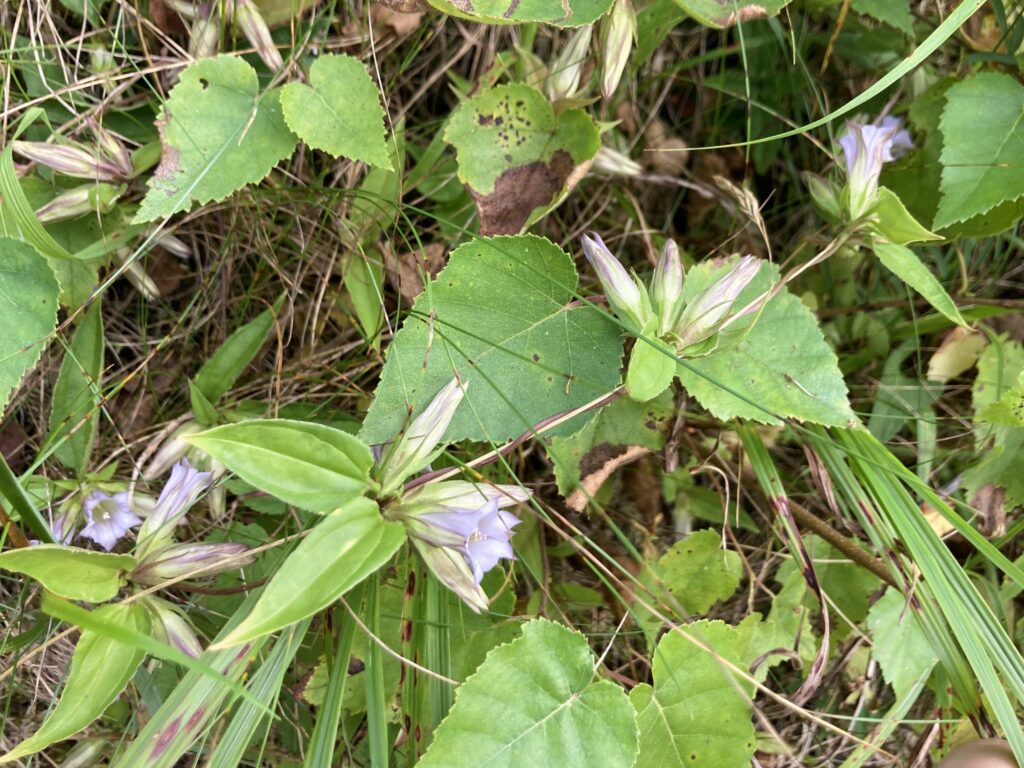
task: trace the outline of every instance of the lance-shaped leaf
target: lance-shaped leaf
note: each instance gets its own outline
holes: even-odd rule
[[[53,271],[45,259],[31,245],[4,236],[0,241],[0,314],[4,319],[4,332],[0,336],[0,415],[7,403],[9,397],[22,378],[36,363],[42,352],[49,334],[55,329],[59,287]]]
[[[485,765],[495,768],[517,768],[521,766],[587,766],[591,768],[631,768],[637,753],[636,728],[627,697],[619,686],[607,680],[594,681],[594,657],[583,635],[541,618],[524,624],[522,637],[491,651],[478,669],[456,692],[455,704],[435,733],[434,740],[417,766],[424,768],[474,768]]]
[[[578,280],[570,257],[548,240],[533,236],[476,239],[453,252],[448,266],[415,301],[413,309],[388,349],[386,365],[372,405],[359,436],[372,445],[393,439],[413,415],[423,411],[432,397],[456,375],[466,386],[465,396],[444,439],[503,440],[517,436],[542,419],[592,401],[620,384],[621,342],[617,327],[590,306],[570,306]],[[570,434],[575,426],[567,423],[552,434]]]
[[[236,645],[286,627],[307,617],[328,606],[357,584],[381,568],[405,541],[405,532],[401,524],[383,520],[375,502],[365,498],[359,498],[320,521],[287,558],[264,589],[254,609],[236,629],[215,645],[219,648]]]
[[[296,82],[289,83],[282,88],[281,100],[287,125],[309,146],[325,151],[336,157],[344,156],[386,169],[391,169],[379,91],[363,63],[354,57],[341,54],[320,56],[309,69],[309,85]]]
[[[653,768],[670,765],[683,765],[695,768],[748,768],[754,752],[754,730],[751,718],[750,696],[753,692],[753,685],[735,675],[724,662],[743,668],[739,646],[740,637],[735,628],[720,621],[698,621],[680,628],[709,647],[715,655],[698,647],[676,631],[668,632],[658,644],[653,657],[653,686],[644,683],[635,687],[630,694],[640,732],[640,751],[635,768]]]
[[[457,149],[458,177],[468,188],[477,205],[481,234],[517,234],[560,202],[583,173],[600,147],[599,128],[583,110],[575,109],[564,111],[556,117],[551,103],[537,89],[521,84],[508,84],[484,91],[459,105],[452,114],[443,138]]]
[[[125,688],[145,656],[145,652],[87,628],[81,634],[72,657],[66,685],[55,708],[36,733],[24,740],[10,752],[0,757],[0,763],[9,762],[37,752],[51,744],[74,735],[100,716]],[[139,632],[149,632],[150,618],[143,604],[136,603],[131,605],[109,605],[96,608],[96,617]]]
[[[561,27],[575,27],[594,22],[609,10],[613,0],[428,0],[432,6],[451,15],[476,21],[495,24],[514,24],[540,22]]]
[[[182,72],[158,118],[163,147],[161,161],[149,182],[149,190],[136,215],[136,221],[149,221],[191,209],[193,201],[203,204],[224,198],[248,184],[262,180],[278,162],[292,153],[297,141],[283,119],[278,89],[261,95],[256,72],[244,60],[227,55],[197,61]]]
[[[124,582],[124,574],[135,567],[136,561],[132,556],[97,552],[55,544],[43,544],[25,548],[9,550],[0,555],[0,569],[24,574],[38,581],[51,592],[65,598],[90,602],[103,602],[114,597]]]
[[[792,0],[676,0],[677,4],[688,14],[700,23],[710,27],[723,28],[758,19],[762,19],[778,15]]]
[[[334,428],[309,422],[276,419],[249,421],[217,427],[202,433],[184,436],[183,440],[196,446],[215,458],[244,480],[284,501],[315,512],[330,512],[364,493],[369,484],[369,472],[374,460],[370,451],[358,438]]]

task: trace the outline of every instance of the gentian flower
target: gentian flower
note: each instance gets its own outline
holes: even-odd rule
[[[174,527],[211,483],[211,473],[198,471],[192,468],[187,460],[183,459],[172,468],[171,476],[162,490],[154,508],[140,530],[138,539],[139,543],[136,553],[140,559],[170,542]]]
[[[247,545],[240,543],[228,543],[202,544],[185,543],[172,544],[152,552],[145,557],[131,574],[131,581],[154,586],[168,580],[195,574],[199,577],[210,576],[245,565],[252,562],[252,557],[246,554],[250,550]]]
[[[90,539],[107,551],[112,550],[117,541],[131,528],[143,521],[131,510],[129,492],[123,492],[111,495],[101,491],[95,491],[84,501],[83,508],[88,524],[80,531],[79,536]],[[60,539],[63,534],[55,530],[56,538]]]
[[[688,302],[679,318],[675,332],[678,339],[677,348],[681,352],[711,338],[717,333],[728,319],[732,308],[744,288],[754,279],[761,267],[761,260],[749,255],[744,257],[727,273]]]
[[[663,336],[673,328],[682,307],[684,273],[677,244],[669,239],[664,246],[655,270],[652,283],[652,295],[659,320],[658,337]]]
[[[583,236],[582,243],[584,254],[594,269],[603,287],[607,300],[614,311],[635,326],[635,330],[642,330],[652,315],[650,301],[645,287],[632,278],[620,262],[609,250],[599,235],[591,232],[592,236]]]
[[[397,489],[405,479],[428,464],[448,428],[463,397],[465,385],[453,378],[445,387],[440,390],[422,413],[413,421],[399,438],[387,456],[380,477],[381,487],[380,495],[385,496]]]
[[[482,507],[475,509],[453,509],[422,514],[416,519],[427,526],[420,535],[426,538],[435,530],[443,536],[452,535],[458,537],[458,544],[454,548],[462,553],[473,575],[475,584],[479,585],[485,572],[495,567],[500,559],[515,559],[509,539],[513,528],[522,522],[516,516],[499,508],[499,498],[494,498]]]
[[[846,134],[838,140],[843,152],[848,175],[849,205],[850,216],[855,219],[866,213],[874,203],[877,196],[878,183],[883,164],[897,158],[900,154],[914,148],[908,131],[902,128],[902,120],[888,115],[870,124],[848,121]]]

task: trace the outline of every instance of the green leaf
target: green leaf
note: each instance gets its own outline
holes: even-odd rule
[[[942,197],[932,226],[938,230],[987,212],[1000,205],[1024,197],[1024,90],[1013,76],[997,72],[982,72],[948,88],[940,125],[943,138],[941,191]]]
[[[612,0],[427,0],[434,7],[452,16],[493,24],[514,24],[540,22],[560,27],[576,27],[594,22],[606,13],[612,5]]]
[[[670,386],[675,376],[677,365],[675,353],[667,344],[656,339],[638,338],[631,353],[625,381],[626,390],[631,399],[641,402],[647,402],[662,393]]]
[[[1024,373],[1022,373],[1014,386],[1009,389],[999,400],[986,406],[976,414],[976,421],[1006,427],[1024,427]]]
[[[59,442],[53,454],[67,467],[80,476],[87,467],[96,434],[104,349],[104,335],[101,311],[101,300],[97,300],[85,313],[64,356],[54,388],[49,423],[49,441]]]
[[[277,419],[248,421],[222,426],[183,438],[212,456],[245,481],[290,504],[316,512],[329,512],[362,495],[369,486],[369,473],[374,461],[370,450],[356,437],[328,426],[307,422]]]
[[[37,253],[34,248],[26,243],[0,236],[0,317],[4,318],[5,330],[0,336],[0,415],[23,376],[35,365],[56,325],[59,287],[53,272],[46,259]]]
[[[386,141],[383,110],[378,89],[366,67],[359,59],[343,54],[327,54],[314,61],[309,71],[309,85],[296,82],[286,84],[281,90],[281,102],[288,127],[311,147],[325,151],[336,157],[346,157],[386,169],[392,168]]]
[[[451,442],[464,439],[500,441],[517,436],[546,417],[590,402],[618,386],[622,342],[617,327],[591,306],[566,307],[577,289],[577,276],[571,260],[560,248],[541,237],[523,236],[475,239],[452,252],[449,264],[416,300],[413,309],[387,351],[387,359],[376,395],[359,436],[370,445],[394,439],[411,414],[418,414],[456,373],[467,385],[466,394],[444,439]],[[569,434],[579,426],[568,423],[547,434]]]
[[[736,24],[778,15],[792,0],[726,0],[676,0],[677,4],[687,13],[700,23],[710,27],[721,28],[732,26]]]
[[[608,461],[622,453],[630,446],[641,446],[654,451],[664,446],[670,419],[673,415],[673,401],[671,393],[666,392],[647,403],[639,403],[630,399],[622,398],[601,409],[577,433],[564,437],[554,437],[546,450],[555,466],[555,475],[559,492],[565,497],[579,485],[581,478],[590,474]]]
[[[485,90],[460,104],[452,113],[443,138],[456,148],[459,179],[467,186],[476,204],[481,223],[480,230],[483,235],[516,234],[539,219],[563,199],[577,178],[577,168],[593,159],[600,146],[599,130],[592,118],[581,109],[565,110],[556,117],[553,106],[541,92],[525,84],[508,84]]]
[[[0,763],[9,762],[37,752],[51,744],[76,734],[101,715],[125,688],[145,656],[144,652],[86,628],[82,632],[72,656],[67,681],[58,703],[38,731],[5,755],[0,756]],[[139,632],[148,632],[150,627],[148,612],[140,603],[129,605],[107,605],[98,607],[94,613],[106,620]]]
[[[248,184],[261,181],[279,161],[289,156],[294,150],[296,139],[287,126],[282,115],[279,89],[260,95],[257,74],[243,59],[223,55],[195,62],[182,72],[158,118],[163,145],[161,161],[148,183],[149,189],[135,217],[136,222],[151,221],[189,210],[194,202],[202,204],[223,199]]]
[[[891,26],[909,35],[913,35],[913,19],[908,0],[853,0],[852,9],[859,14],[866,15]]]
[[[870,211],[875,218],[874,227],[885,240],[898,245],[914,242],[941,240],[942,237],[931,232],[924,227],[911,215],[897,195],[886,187],[879,187],[877,200]]]
[[[103,553],[56,544],[41,544],[31,547],[9,550],[0,554],[0,568],[10,571],[25,574],[38,581],[52,593],[69,599],[97,603],[112,599],[124,583],[124,573],[133,569],[136,564],[135,558],[128,555]]]
[[[664,586],[688,614],[705,614],[714,604],[731,596],[738,588],[743,572],[742,560],[736,552],[722,548],[721,534],[713,529],[706,529],[692,533],[684,539],[675,543],[652,567]]]
[[[846,387],[839,370],[836,356],[826,342],[812,312],[797,298],[784,289],[766,304],[736,343],[722,342],[716,351],[705,357],[688,360],[680,364],[678,374],[683,385],[706,408],[719,419],[745,418],[764,423],[779,424],[781,418],[794,418],[801,421],[831,425],[856,424],[856,418],[849,406]],[[716,266],[704,261],[687,274],[684,290],[687,301],[730,269],[729,263]],[[741,294],[735,306],[743,307],[770,287],[768,270],[764,269]]]
[[[753,692],[753,685],[734,675],[721,661],[692,643],[676,631],[670,631],[660,640],[653,657],[653,687],[645,683],[636,686],[630,694],[640,732],[640,751],[635,768],[660,768],[671,765],[699,768],[749,768],[754,752],[754,731],[749,698]],[[735,628],[720,621],[698,621],[680,628],[711,648],[717,656],[741,668],[745,666],[739,651],[740,637]]]
[[[328,606],[385,564],[405,541],[405,529],[400,523],[383,521],[375,502],[365,498],[358,498],[323,519],[304,538],[284,562],[264,589],[256,605],[244,621],[214,647],[221,648],[239,644],[286,627],[307,617]]]
[[[375,348],[379,349],[379,336],[382,328],[384,315],[383,284],[384,272],[382,255],[375,250],[369,255],[357,252],[349,254],[343,265],[343,282],[363,335]]]
[[[915,612],[904,595],[892,588],[888,588],[883,596],[870,609],[867,619],[872,641],[872,654],[879,664],[884,677],[899,698],[911,690],[924,673],[937,662],[937,657],[920,625]]]
[[[883,266],[907,284],[923,297],[937,310],[951,321],[962,326],[967,326],[957,307],[937,279],[912,250],[903,245],[875,241],[872,245],[875,254]]]
[[[434,740],[418,764],[419,768],[477,768],[485,764],[493,768],[531,766],[587,766],[591,768],[631,768],[637,751],[636,728],[627,698],[619,686],[607,680],[594,681],[594,658],[583,635],[542,618],[525,623],[521,637],[490,652],[475,674],[457,689],[453,708],[434,734]]]
[[[215,405],[231,387],[260,350],[274,325],[276,315],[284,301],[282,296],[273,307],[262,312],[255,318],[232,333],[204,364],[194,378],[194,385],[211,405]]]

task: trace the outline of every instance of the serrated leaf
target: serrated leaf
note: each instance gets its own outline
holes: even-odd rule
[[[872,246],[873,251],[883,266],[907,284],[923,297],[937,310],[954,323],[961,326],[967,326],[956,305],[938,280],[913,251],[904,245],[875,241]]]
[[[617,327],[591,306],[568,307],[577,287],[577,276],[570,257],[549,241],[535,236],[479,238],[453,251],[448,265],[416,300],[409,316],[389,347],[381,381],[359,436],[370,445],[393,440],[411,414],[417,415],[455,374],[467,384],[466,394],[444,438],[450,442],[466,439],[499,441],[515,437],[546,417],[587,403],[618,386],[622,343]],[[570,434],[579,424],[569,422],[548,434]]]
[[[675,544],[659,558],[653,569],[663,585],[688,614],[705,614],[714,604],[731,596],[739,585],[743,571],[742,560],[736,552],[722,548],[721,535],[715,530],[708,529],[695,532]]]
[[[997,401],[984,407],[976,416],[976,421],[1007,427],[1024,427],[1024,374],[1020,374],[1015,385],[1011,388]]]
[[[101,300],[97,300],[84,314],[63,359],[54,388],[49,423],[49,440],[59,442],[53,453],[60,462],[80,475],[86,469],[94,441],[98,422],[99,391],[104,351],[104,336],[101,309]]]
[[[374,461],[369,448],[354,436],[328,426],[307,422],[276,419],[249,421],[221,426],[182,438],[212,456],[244,480],[288,503],[316,512],[330,512],[364,493],[369,484],[369,473]]]
[[[898,697],[904,696],[930,667],[937,663],[937,657],[919,623],[916,615],[905,596],[893,588],[888,588],[882,597],[870,609],[867,619],[872,641],[872,655],[881,667],[883,676]]]
[[[909,35],[913,35],[913,19],[908,0],[853,0],[852,9],[857,13],[869,16]]]
[[[240,625],[213,647],[220,648],[237,645],[288,626],[325,608],[384,565],[405,541],[405,530],[401,524],[383,520],[375,502],[360,497],[326,517],[311,530],[282,564],[264,589],[255,607]]]
[[[42,750],[50,744],[67,738],[80,731],[101,715],[125,688],[145,656],[145,652],[86,628],[78,640],[72,657],[66,685],[56,706],[38,730],[11,751],[0,757],[0,763],[8,762]],[[95,614],[107,621],[114,622],[136,631],[148,632],[150,625],[148,613],[141,603],[129,605],[110,605],[97,607]]]
[[[753,685],[735,675],[721,661],[692,643],[678,632],[670,631],[660,641],[653,655],[653,686],[645,683],[636,686],[630,694],[640,732],[640,750],[635,768],[660,768],[671,765],[698,768],[749,768],[754,751],[754,731],[749,698],[753,692]],[[681,628],[708,646],[721,658],[740,668],[745,666],[739,651],[740,637],[736,629],[720,621],[698,621]]]
[[[417,766],[421,768],[477,768],[485,764],[493,768],[531,766],[587,766],[591,768],[631,768],[637,751],[636,729],[628,699],[619,686],[607,680],[594,681],[594,657],[583,635],[541,618],[524,624],[522,637],[491,651],[475,674],[457,689],[455,702],[449,714],[435,732],[434,740]]]
[[[285,123],[280,105],[280,89],[260,95],[257,74],[243,59],[223,55],[198,61],[184,70],[161,111],[158,120],[163,146],[162,160],[148,183],[149,189],[135,217],[136,222],[150,221],[191,209],[193,202],[202,204],[223,199],[247,185],[261,181],[277,163],[292,154],[297,140]]]
[[[730,27],[736,24],[778,15],[792,0],[675,0],[681,8],[698,22],[707,26],[718,28]]]
[[[124,574],[136,566],[135,558],[128,555],[103,553],[56,544],[39,544],[31,547],[9,550],[0,554],[0,569],[24,574],[38,581],[52,593],[68,599],[97,603],[114,598],[124,581]]]
[[[427,0],[432,6],[450,15],[491,24],[514,24],[539,22],[561,27],[576,27],[594,22],[606,13],[614,0]]]
[[[456,148],[459,179],[466,185],[475,201],[480,218],[482,235],[517,234],[561,201],[577,178],[580,166],[592,160],[600,146],[599,130],[592,118],[581,109],[569,109],[556,116],[550,101],[536,89],[523,84],[507,84],[483,91],[460,105],[452,113],[443,138]]]
[[[392,166],[386,142],[383,110],[378,89],[365,66],[360,60],[345,54],[328,54],[318,58],[309,69],[309,86],[295,81],[281,88],[281,104],[288,127],[308,145],[337,157],[343,156],[389,170]]]
[[[613,460],[632,446],[639,446],[654,451],[664,446],[669,422],[673,413],[673,401],[670,393],[666,392],[647,403],[639,403],[627,398],[622,398],[603,408],[576,433],[565,437],[554,437],[546,450],[555,467],[555,475],[559,493],[566,497],[579,485],[580,481],[598,470],[607,462]]]
[[[59,286],[48,261],[29,244],[3,236],[0,240],[0,317],[4,318],[5,328],[0,337],[0,415],[7,404],[9,398],[25,374],[34,367],[56,325]]]
[[[766,304],[737,342],[726,342],[710,355],[689,360],[679,366],[678,374],[683,386],[704,406],[719,419],[746,418],[763,423],[778,424],[780,418],[794,418],[801,421],[839,426],[856,423],[856,418],[849,406],[846,389],[835,354],[826,342],[815,317],[798,298],[784,290]],[[729,264],[715,266],[705,261],[687,274],[684,290],[687,301],[729,269]],[[769,270],[763,269],[741,295],[735,307],[742,307],[769,288]]]
[[[941,192],[942,196],[932,228],[941,229],[990,211],[996,207],[1024,196],[1024,89],[1011,75],[995,72],[981,72],[948,88],[940,125],[943,138]]]

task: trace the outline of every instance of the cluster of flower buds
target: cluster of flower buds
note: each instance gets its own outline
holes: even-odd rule
[[[514,559],[510,538],[513,528],[522,522],[506,508],[529,501],[530,492],[518,486],[479,484],[462,481],[429,482],[402,495],[400,487],[406,478],[423,469],[444,446],[441,442],[464,395],[465,385],[454,379],[445,386],[384,455],[379,472],[382,497],[391,496],[392,500],[384,510],[388,517],[403,523],[422,558],[436,578],[455,593],[474,611],[484,611],[488,605],[487,595],[480,586],[484,575],[502,559]]]

